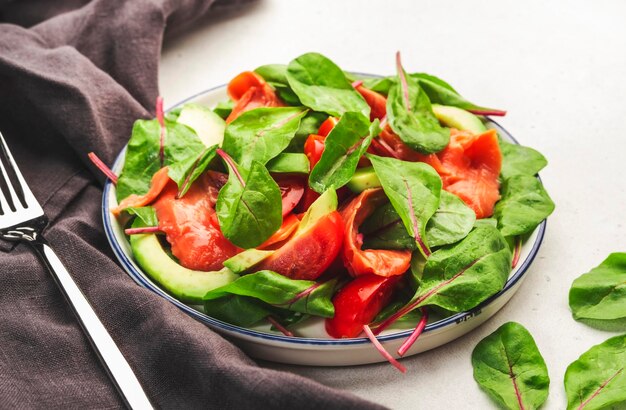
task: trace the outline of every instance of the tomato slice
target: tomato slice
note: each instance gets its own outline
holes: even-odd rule
[[[272,88],[263,78],[254,72],[247,71],[238,75],[229,83],[227,91],[232,100],[236,103],[226,121],[226,123],[230,123],[241,114],[246,111],[261,107],[280,107],[285,105]]]
[[[343,256],[344,265],[352,276],[358,276],[372,274],[382,276],[392,276],[401,275],[409,269],[411,258],[411,250],[362,250],[362,235],[358,233],[358,228],[363,222],[376,208],[384,203],[387,199],[382,189],[368,189],[352,200],[341,212],[345,225]]]
[[[364,325],[368,325],[389,302],[397,283],[401,280],[401,276],[384,277],[376,275],[363,275],[353,280],[340,290],[333,299],[335,314],[333,318],[326,319],[325,324],[327,333],[333,338],[350,338],[358,336],[361,332]]]
[[[269,238],[262,244],[257,247],[257,249],[264,249],[273,248],[277,245],[286,240],[293,234],[298,227],[300,222],[299,218],[294,214],[289,214],[285,219],[284,217],[281,227]]]
[[[171,180],[153,205],[157,214],[160,230],[166,234],[166,239],[171,245],[172,253],[178,260],[181,265],[190,269],[207,271],[220,270],[223,266],[223,262],[241,251],[224,237],[219,228],[214,208],[219,188],[219,181],[214,172],[207,172],[195,181],[185,195],[179,199],[175,198],[179,187]]]
[[[314,134],[310,134],[305,143],[304,148],[304,152],[307,156],[309,160],[311,170],[318,163],[323,153],[325,146],[325,136]]]
[[[318,135],[322,136],[323,137],[327,137],[331,130],[332,130],[339,120],[338,118],[334,117],[331,116],[326,119],[320,126],[318,130]]]
[[[259,270],[265,269],[274,271],[292,279],[315,280],[328,268],[339,253],[342,245],[343,235],[343,222],[341,216],[336,210],[323,216],[314,224],[303,232],[296,234],[274,253],[258,265]]]
[[[302,177],[287,175],[273,175],[274,178],[280,188],[282,200],[282,214],[284,218],[287,215],[297,206],[304,194],[306,182]]]

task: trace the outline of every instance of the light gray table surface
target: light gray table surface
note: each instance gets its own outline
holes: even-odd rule
[[[160,69],[160,87],[167,106],[199,91],[227,82],[239,72],[269,63],[285,63],[308,50],[322,52],[346,70],[385,74],[394,72],[394,51],[401,50],[406,70],[428,72],[446,79],[471,101],[508,110],[508,115],[500,121],[521,143],[539,149],[551,163],[540,175],[558,208],[549,219],[544,243],[520,290],[498,314],[475,331],[438,349],[402,360],[408,371],[404,376],[387,364],[338,368],[302,367],[264,363],[260,365],[296,373],[392,408],[443,409],[484,409],[495,408],[473,380],[470,354],[476,343],[508,320],[522,323],[533,335],[547,363],[551,380],[550,394],[545,409],[564,409],[566,405],[563,378],[567,365],[589,348],[616,334],[589,328],[572,320],[567,302],[568,290],[573,279],[600,263],[610,252],[626,251],[626,6],[624,0],[526,1],[500,0],[452,1],[262,0],[240,11],[222,12],[204,19],[199,25],[165,42]]]

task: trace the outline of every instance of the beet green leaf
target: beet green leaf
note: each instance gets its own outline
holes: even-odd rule
[[[438,209],[442,184],[440,177],[432,167],[424,163],[403,161],[395,159],[368,155],[384,190],[394,208],[400,216],[408,233],[414,238],[418,249],[426,256],[430,256],[430,250],[427,243],[426,234],[427,223]]]
[[[265,270],[243,276],[235,281],[207,293],[204,298],[208,300],[220,299],[229,295],[237,295],[255,298],[278,308],[324,317],[332,317],[334,313],[334,307],[331,300],[336,284],[336,280],[319,283],[312,281],[291,279],[272,271]]]
[[[280,189],[267,170],[259,161],[253,161],[250,171],[241,168],[237,170],[237,166],[229,157],[226,161],[229,169],[229,176],[228,181],[222,188],[219,193],[216,205],[216,212],[221,230],[225,237],[238,246],[244,248],[251,248],[260,245],[279,229],[282,223],[282,202]]]
[[[307,113],[303,109],[295,107],[280,107],[278,108],[258,108],[245,112],[226,126],[222,147],[233,159],[237,164],[246,169],[250,168],[252,162],[257,161],[264,165],[283,151],[288,146],[299,127],[301,118]]]
[[[472,353],[472,362],[475,380],[485,392],[503,408],[514,410],[524,409],[528,410],[537,409],[544,403],[548,396],[550,381],[546,364],[531,334],[520,324],[509,321],[478,343]]]
[[[356,112],[346,112],[331,131],[325,140],[325,146],[322,156],[311,172],[309,179],[309,186],[318,193],[322,193],[331,187],[337,189],[346,184],[354,174],[359,160],[369,146],[372,140],[380,131],[377,120],[372,124],[363,114]]]
[[[308,53],[300,56],[290,62],[287,69],[286,77],[289,84],[302,103],[316,111],[326,112],[331,115],[339,117],[348,112],[359,112],[369,118],[370,107],[356,90],[352,86],[341,69],[336,64],[326,57],[317,53]]]
[[[440,151],[448,145],[450,137],[450,130],[441,126],[432,110],[431,103],[427,95],[422,89],[416,79],[405,74],[398,60],[398,81],[390,88],[387,103],[387,118],[392,129],[408,146],[424,154],[434,153]]]
[[[513,236],[522,235],[531,232],[548,216],[553,212],[555,206],[548,194],[539,180],[533,176],[525,175],[516,175],[504,181],[501,187],[501,200],[495,205],[494,216],[498,221],[498,227],[504,236]]]
[[[613,253],[598,266],[574,280],[569,293],[569,304],[575,319],[590,326],[606,330],[626,330],[626,253]]]
[[[593,347],[583,354],[567,368],[564,379],[565,388],[568,402],[567,410],[580,409],[589,410],[612,409],[626,409],[626,335],[621,335],[609,339],[602,343]]]
[[[160,136],[161,130],[158,120],[136,120],[126,151],[124,166],[116,186],[117,190],[116,195],[119,202],[131,194],[143,195],[149,191],[152,177],[163,165],[167,166],[191,158],[196,158],[206,147],[191,128],[173,121],[165,120],[166,131],[164,149],[164,163],[161,165],[160,152]]]

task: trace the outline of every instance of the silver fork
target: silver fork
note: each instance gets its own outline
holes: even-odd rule
[[[133,409],[148,409],[152,407],[139,382],[126,360],[87,300],[59,259],[42,235],[42,231],[47,225],[48,221],[40,205],[26,183],[9,150],[3,137],[0,132],[0,184],[4,181],[8,191],[5,195],[0,185],[0,237],[7,240],[27,242],[41,258],[73,311],[79,323],[126,405]],[[8,171],[12,172],[15,185],[11,180]]]

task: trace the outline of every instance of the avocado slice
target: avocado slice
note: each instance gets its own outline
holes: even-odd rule
[[[236,274],[240,274],[250,269],[274,253],[276,251],[270,250],[266,250],[248,249],[232,257],[224,262],[224,266]]]
[[[235,281],[239,276],[227,268],[218,271],[210,272],[190,270],[175,262],[165,251],[155,234],[139,234],[130,236],[130,243],[133,254],[137,262],[144,271],[163,288],[169,293],[184,302],[195,303],[203,303],[203,296],[209,291]]]
[[[335,189],[329,188],[318,198],[311,205],[303,217],[294,236],[296,236],[304,232],[311,227],[314,226],[317,221],[324,216],[336,210],[338,205],[338,199]]]
[[[302,153],[281,153],[273,159],[268,162],[266,166],[270,173],[289,173],[308,174],[310,171],[310,164],[307,156]]]
[[[437,118],[443,125],[461,130],[469,131],[475,134],[481,134],[487,131],[487,129],[479,117],[465,110],[456,107],[432,104],[432,108],[434,113]]]
[[[367,189],[372,188],[376,188],[381,186],[381,184],[373,168],[373,167],[358,168],[347,184],[348,188],[354,192],[359,193]]]
[[[208,108],[199,104],[189,103],[184,105],[177,120],[177,122],[185,125],[193,129],[205,146],[209,147],[217,144],[221,146],[224,137],[225,121],[217,114]]]

